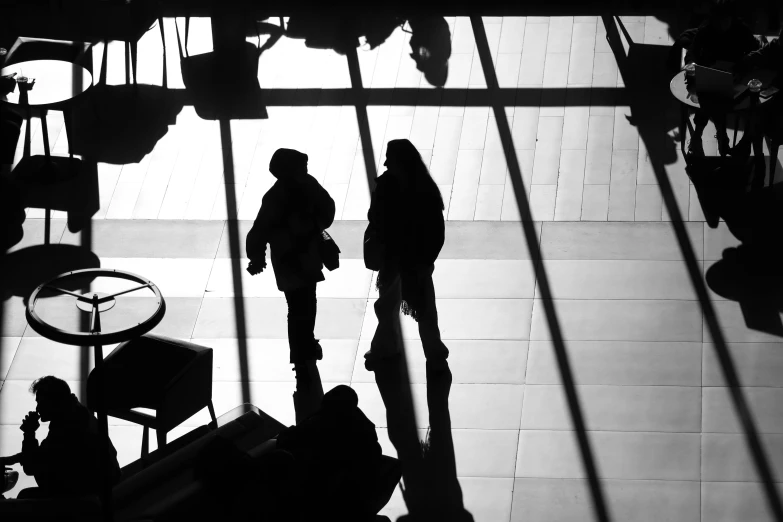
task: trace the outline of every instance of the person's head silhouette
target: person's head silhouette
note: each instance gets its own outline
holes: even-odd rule
[[[41,421],[46,422],[60,418],[72,403],[74,397],[69,386],[65,381],[53,376],[46,376],[40,378],[33,382],[30,388],[30,392],[35,394],[37,403],[36,412],[40,415]]]
[[[280,148],[273,155],[270,161],[269,170],[277,179],[281,179],[299,176],[307,173],[308,156],[298,151],[292,149]]]
[[[408,139],[398,139],[388,142],[385,164],[389,172],[401,179],[404,187],[417,197],[426,196],[432,196],[437,199],[442,209],[445,208],[440,190],[431,176],[416,147]]]
[[[737,16],[736,2],[733,0],[712,0],[710,8],[710,22],[719,32],[724,33],[730,30]]]
[[[322,409],[328,411],[349,411],[357,407],[358,407],[358,396],[354,390],[348,386],[344,385],[339,385],[328,392],[324,395],[322,403]]]

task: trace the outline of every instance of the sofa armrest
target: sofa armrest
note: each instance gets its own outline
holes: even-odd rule
[[[101,504],[97,497],[78,497],[80,498],[52,499],[27,499],[23,500],[9,499],[0,501],[0,520],[6,522],[100,522],[102,518]]]

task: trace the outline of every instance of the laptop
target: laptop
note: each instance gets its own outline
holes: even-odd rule
[[[695,65],[695,88],[697,93],[707,93],[728,98],[737,98],[747,89],[747,85],[743,84],[735,84],[733,75],[729,72],[713,68]]]

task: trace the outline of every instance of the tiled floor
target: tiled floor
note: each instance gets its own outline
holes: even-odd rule
[[[447,200],[447,239],[434,273],[441,327],[454,377],[449,402],[458,475],[466,508],[477,522],[592,520],[592,498],[565,393],[545,306],[552,299],[585,421],[601,487],[613,521],[772,521],[743,427],[732,403],[720,360],[687,264],[695,260],[697,284],[728,248],[739,244],[723,224],[713,230],[705,224],[681,158],[665,166],[685,223],[685,237],[677,237],[656,179],[650,171],[646,149],[623,106],[592,105],[588,87],[623,88],[600,18],[485,18],[487,38],[501,88],[567,87],[577,102],[542,103],[552,90],[506,111],[535,222],[535,249],[525,242],[494,113],[488,106],[371,106],[367,109],[373,148],[379,163],[386,140],[408,136],[421,150]],[[343,252],[341,267],[319,286],[318,334],[326,352],[319,366],[326,390],[342,382],[357,390],[361,407],[376,425],[386,454],[397,454],[388,437],[386,413],[374,377],[361,362],[376,325],[374,278],[361,261],[361,235],[369,199],[355,107],[321,104],[313,107],[269,106],[269,120],[232,121],[235,184],[224,186],[218,123],[201,120],[187,105],[153,152],[136,165],[99,165],[101,207],[92,224],[91,247],[103,266],[142,274],[159,284],[168,306],[166,318],[155,331],[215,348],[213,401],[219,415],[242,402],[236,311],[225,194],[232,189],[237,196],[239,238],[244,238],[271,178],[266,168],[271,153],[281,145],[308,152],[311,172],[333,193],[340,219],[331,229]],[[708,293],[775,478],[783,473],[783,339],[747,326],[740,304]],[[21,297],[8,297],[2,306],[0,454],[19,451],[19,421],[35,404],[27,389],[32,379],[53,372],[80,390],[82,350],[43,340],[26,325]],[[244,246],[239,261],[246,327],[251,401],[285,424],[294,423],[293,375],[287,362],[285,303],[270,272],[251,278],[245,271]],[[301,41],[283,39],[260,58],[260,82],[265,89],[346,88],[351,83],[345,59],[331,52],[306,49]],[[378,50],[359,53],[364,86],[377,89],[430,88],[408,57],[408,35],[398,30]],[[448,19],[454,40],[447,89],[486,88],[469,19]],[[424,360],[415,324],[403,317],[414,409],[422,437],[427,427]],[[139,82],[160,84],[162,67],[159,34],[152,30],[139,44]],[[670,44],[666,25],[652,17],[623,17],[631,37],[650,44]],[[113,418],[110,432],[124,464],[139,455],[141,429]],[[169,89],[182,89],[173,20],[166,19]],[[24,240],[11,252],[43,242],[43,210],[29,208]],[[210,51],[208,20],[191,21],[190,54]],[[80,244],[83,235],[66,230],[63,213],[55,212],[51,243]],[[123,83],[122,47],[110,45],[108,83]],[[65,299],[45,302],[66,326],[80,320]],[[68,151],[61,123],[49,123],[55,152]],[[399,488],[384,512],[393,518],[407,511]],[[545,271],[551,295],[544,295],[535,275],[535,262]],[[204,411],[185,423],[178,434],[205,421]],[[143,308],[143,298],[123,297],[128,310]],[[689,243],[696,258],[690,261],[681,241]],[[23,477],[12,496],[31,481]]]

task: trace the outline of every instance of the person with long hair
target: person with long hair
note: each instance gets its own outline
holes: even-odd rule
[[[440,191],[414,145],[406,139],[389,141],[384,165],[388,169],[377,181],[368,213],[369,229],[374,230],[374,243],[380,246],[382,261],[377,280],[379,297],[374,306],[379,323],[369,350],[365,355],[367,369],[373,371],[381,360],[393,357],[400,353],[399,313],[401,308],[404,314],[411,316],[417,323],[428,365],[443,369],[449,352],[440,337],[433,281],[434,264],[445,241],[444,204]]]

